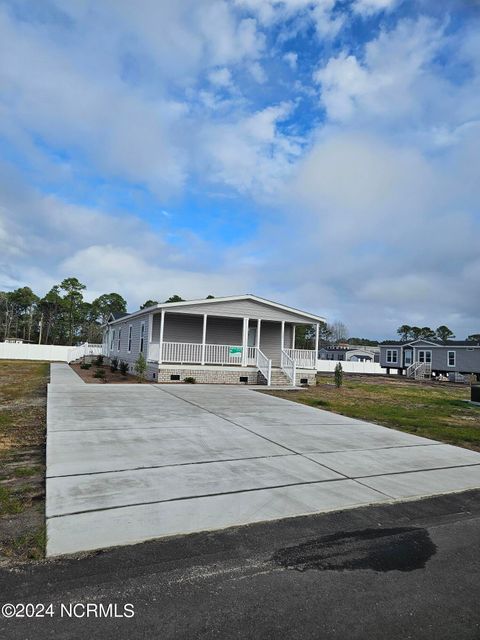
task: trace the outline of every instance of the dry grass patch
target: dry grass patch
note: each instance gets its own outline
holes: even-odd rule
[[[45,468],[46,406],[46,386],[49,376],[49,364],[43,363],[21,361],[0,361],[0,564],[4,564],[13,558],[28,559],[42,557],[44,552],[44,514]]]
[[[343,388],[338,389],[333,385],[333,376],[321,375],[317,379],[317,386],[300,390],[284,391],[269,391],[271,394],[354,418],[379,424],[440,441],[480,451],[480,408],[469,404],[470,390],[468,386],[445,383],[417,383],[396,378],[357,376],[345,376]]]

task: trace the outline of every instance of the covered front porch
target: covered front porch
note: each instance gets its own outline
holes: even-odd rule
[[[170,312],[163,309],[158,313],[151,313],[149,325],[148,360],[159,365],[173,364],[182,365],[210,365],[236,367],[256,367],[270,384],[272,368],[281,368],[293,384],[296,378],[296,369],[316,370],[316,356],[318,349],[318,323],[315,327],[315,349],[295,349],[295,330],[300,323],[284,321],[265,320],[260,318],[245,318],[214,315]]]

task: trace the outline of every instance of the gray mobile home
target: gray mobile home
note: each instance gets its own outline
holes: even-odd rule
[[[480,341],[460,341],[452,340],[444,341],[419,339],[412,341],[393,341],[385,342],[380,345],[380,365],[387,369],[387,373],[392,369],[398,369],[399,374],[417,379],[427,377],[454,374],[468,375],[473,374],[480,375]]]
[[[320,348],[318,354],[319,359],[323,360],[367,362],[379,362],[379,347],[372,346],[354,345],[343,346],[339,345],[328,345]]]
[[[197,382],[267,384],[312,384],[315,379],[318,346],[319,324],[324,318],[249,294],[247,295],[159,304],[127,315],[112,315],[104,328],[103,351],[106,356],[128,362],[132,371],[140,352],[147,362],[149,380],[161,382],[181,382],[187,377],[194,377]],[[295,330],[298,325],[314,325],[316,338],[315,349],[295,349]]]

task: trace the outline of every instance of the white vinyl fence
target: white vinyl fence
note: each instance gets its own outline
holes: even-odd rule
[[[352,373],[375,374],[386,375],[386,369],[381,367],[379,363],[371,362],[343,361],[340,361],[317,359],[317,372],[333,372],[339,361],[341,363],[343,371],[347,373]],[[397,369],[390,369],[390,373],[395,374],[397,373]]]
[[[0,359],[36,360],[45,361],[71,362],[86,355],[98,355],[102,354],[102,345],[85,343],[79,346],[43,345],[19,343],[0,343]]]

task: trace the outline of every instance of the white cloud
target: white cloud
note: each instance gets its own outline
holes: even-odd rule
[[[347,18],[346,13],[334,10],[342,4],[334,0],[235,0],[236,5],[254,12],[262,25],[269,26],[273,24],[284,24],[290,20],[298,18],[301,28],[307,23],[313,24],[319,37],[323,39],[331,39],[338,33],[345,23]]]
[[[357,13],[366,16],[368,16],[378,12],[388,10],[392,10],[395,6],[399,4],[399,0],[355,0],[352,5],[352,9]]]
[[[422,110],[433,108],[438,109],[432,102],[431,97],[439,92],[445,93],[444,81],[431,72],[430,64],[442,43],[443,27],[427,19],[420,19],[416,22],[406,20],[400,21],[392,31],[381,32],[379,36],[366,45],[363,61],[353,55],[343,52],[332,58],[315,72],[314,78],[321,88],[321,99],[331,120],[347,121],[353,118],[381,118],[390,121],[402,117],[422,116]]]
[[[286,52],[288,53],[284,54],[283,59],[285,60],[292,70],[295,70],[297,67],[298,58],[298,54],[294,52]]]
[[[211,83],[216,86],[223,87],[230,87],[232,80],[231,73],[229,69],[225,67],[221,67],[223,68],[216,69],[211,72],[208,77],[210,82]]]
[[[78,251],[59,265],[57,272],[67,274],[73,273],[83,282],[89,283],[89,296],[94,297],[106,291],[119,291],[129,300],[130,308],[134,310],[147,299],[165,299],[176,292],[187,299],[202,298],[214,292],[218,296],[244,292],[245,280],[244,274],[237,276],[233,273],[222,273],[214,271],[191,269],[185,269],[181,267],[167,267],[155,260],[146,259],[141,251],[135,251],[129,246],[116,246],[109,244],[97,244]]]
[[[296,158],[300,155],[302,148],[302,141],[283,134],[278,125],[291,114],[293,107],[292,103],[283,103],[276,106],[271,106],[231,123],[206,126],[203,130],[201,143],[205,150],[209,173],[213,180],[230,186],[242,192],[249,192],[260,198],[270,194],[278,188],[278,182],[288,175]]]
[[[248,69],[250,73],[254,79],[257,83],[262,84],[266,82],[267,76],[263,67],[258,62],[254,62],[249,65]]]

